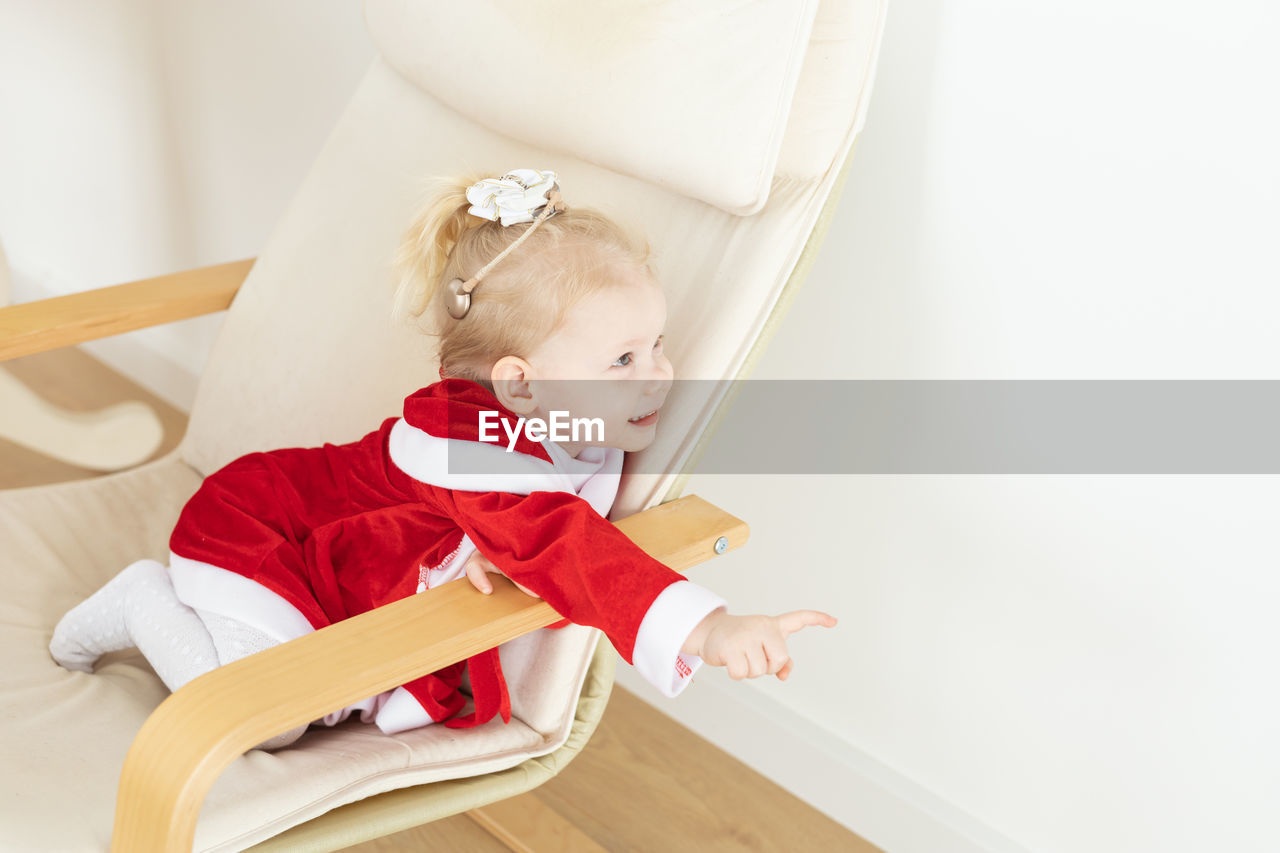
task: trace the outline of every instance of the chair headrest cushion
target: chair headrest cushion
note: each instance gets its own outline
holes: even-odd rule
[[[695,4],[678,0],[540,0],[536,3],[507,0],[407,3],[396,0],[364,0],[365,23],[382,58],[410,82],[468,118],[493,131],[553,151],[563,151],[587,161],[744,216],[757,212],[767,200],[819,0],[700,0]],[[524,164],[497,164],[502,170]]]

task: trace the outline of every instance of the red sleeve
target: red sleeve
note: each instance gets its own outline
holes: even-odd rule
[[[429,486],[440,505],[468,535],[477,548],[510,578],[534,591],[559,613],[576,623],[601,629],[625,661],[631,665],[635,640],[641,622],[653,601],[667,585],[687,578],[648,555],[579,496],[566,492],[536,491],[526,496],[502,492],[465,492]]]

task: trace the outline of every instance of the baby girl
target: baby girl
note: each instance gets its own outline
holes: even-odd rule
[[[518,169],[503,176],[440,182],[414,218],[397,253],[396,316],[438,336],[441,380],[405,398],[403,411],[355,443],[251,453],[210,475],[183,508],[170,541],[169,566],[148,558],[131,564],[59,622],[49,645],[53,658],[65,668],[89,672],[103,653],[136,646],[171,691],[218,666],[417,592],[466,576],[482,593],[492,592],[486,573],[501,572],[527,593],[544,599],[568,621],[601,629],[622,657],[667,696],[679,694],[702,663],[726,667],[733,679],[791,672],[785,637],[807,625],[835,626],[830,615],[806,609],[775,616],[728,614],[725,601],[647,555],[605,518],[617,492],[623,454],[651,445],[674,374],[663,349],[666,303],[643,250],[601,212],[566,206],[553,173]],[[496,648],[314,721],[331,726],[356,713],[389,734],[437,722],[460,728],[510,716],[510,703]],[[593,426],[570,436],[543,436],[521,426],[554,420],[558,414]],[[258,745],[270,749],[288,745],[302,735],[305,725]],[[474,710],[464,717],[463,671],[469,674]]]

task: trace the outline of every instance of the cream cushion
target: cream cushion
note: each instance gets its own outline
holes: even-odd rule
[[[745,17],[739,0],[639,2],[616,0],[586,4],[573,0],[515,3],[487,0],[448,4],[405,4],[389,0],[366,0],[364,19],[381,56],[407,79],[476,124],[549,150],[558,151],[739,215],[756,214],[766,202],[775,176],[807,181],[822,177],[847,149],[850,133],[862,129],[872,82],[886,3],[880,0],[756,0]]]
[[[718,380],[737,377],[790,277],[863,121],[884,0],[858,0],[820,9],[816,20],[843,40],[823,45],[823,63],[842,72],[843,94],[817,77],[813,94],[851,106],[840,123],[816,118],[837,103],[797,104],[783,156],[791,171],[770,178],[767,207],[752,217],[740,217],[672,185],[660,168],[645,181],[598,153],[594,161],[506,136],[457,111],[376,58],[229,310],[199,387],[187,434],[171,455],[126,473],[55,486],[0,492],[0,644],[7,661],[0,673],[1,744],[7,769],[0,787],[0,845],[23,850],[104,850],[110,835],[116,783],[128,744],[166,691],[137,653],[116,654],[92,675],[62,670],[46,654],[56,619],[129,563],[142,557],[165,558],[171,526],[202,477],[247,452],[355,441],[399,411],[404,397],[436,378],[427,338],[388,325],[393,288],[389,260],[416,201],[421,176],[470,169],[555,169],[568,204],[598,207],[650,240],[668,299],[667,349],[680,376]],[[512,687],[513,720],[463,732],[434,726],[389,737],[353,719],[333,730],[311,730],[295,747],[277,753],[249,752],[220,778],[201,812],[195,849],[236,849],[378,791],[438,778],[475,776],[506,766],[514,774],[546,773],[598,718],[609,685],[595,630],[541,631],[503,646],[504,667]],[[722,384],[676,385],[656,444],[631,458],[611,517],[627,516],[659,501],[676,481],[727,389]],[[581,707],[596,715],[570,735],[576,695],[585,682]],[[484,799],[460,780],[456,805]],[[698,118],[708,130],[720,119],[715,112]],[[706,150],[668,158],[707,160]],[[691,63],[689,77],[713,70]],[[412,22],[413,4],[396,4]]]
[[[460,114],[490,129],[548,150],[559,151],[744,216],[757,212],[767,198],[819,0],[755,0],[749,15],[729,15],[742,6],[740,0],[701,0],[697,3],[608,0],[586,4],[573,0],[513,3],[496,0],[411,4],[374,0],[365,4],[366,23],[382,57],[401,74]],[[680,152],[680,156],[654,157],[657,152]]]
[[[105,656],[93,674],[63,671],[47,655],[48,636],[57,619],[131,561],[144,557],[165,559],[169,534],[184,502],[200,484],[200,476],[174,453],[139,468],[100,478],[35,488],[0,491],[0,528],[7,593],[0,601],[0,644],[6,651],[6,666],[0,674],[0,702],[6,717],[0,732],[0,753],[6,757],[0,820],[0,848],[18,850],[104,849],[109,841],[116,785],[127,749],[143,722],[168,693],[136,650]],[[600,632],[577,625],[535,632],[503,645],[502,657],[512,697],[513,720],[505,725],[499,718],[468,733],[435,725],[387,737],[371,724],[350,720],[332,729],[312,728],[294,748],[269,753],[255,749],[239,759],[218,779],[202,811],[196,839],[196,850],[240,849],[347,802],[395,788],[505,769],[558,748],[568,737],[575,705]]]

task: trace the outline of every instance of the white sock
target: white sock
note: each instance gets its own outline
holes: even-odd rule
[[[94,663],[102,654],[136,646],[171,692],[216,667],[277,644],[273,639],[242,622],[205,611],[196,611],[177,599],[167,566],[147,558],[131,564],[89,598],[63,616],[55,628],[49,647],[51,655],[63,668],[92,672]],[[306,724],[260,743],[257,748],[274,749],[294,743],[307,729]]]
[[[177,598],[166,566],[154,560],[144,559],[129,565],[87,600],[68,612],[56,626],[49,648],[54,659],[65,668],[91,672],[93,663],[104,653],[137,646],[171,692],[219,665],[218,656],[209,633],[195,612]]]

